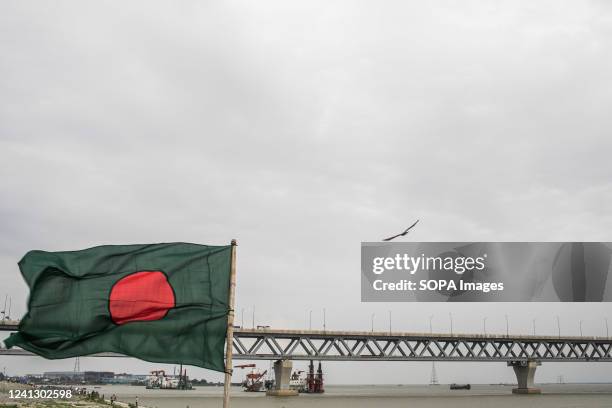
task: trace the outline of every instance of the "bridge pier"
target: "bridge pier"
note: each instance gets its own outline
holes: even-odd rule
[[[274,364],[275,380],[274,389],[266,391],[266,395],[271,396],[298,396],[298,391],[290,388],[289,385],[292,369],[292,360],[277,360]]]
[[[511,391],[515,394],[540,394],[542,390],[534,387],[534,379],[537,366],[541,365],[541,362],[532,360],[530,361],[511,361],[507,363],[508,366],[512,366],[516,375],[518,386]]]

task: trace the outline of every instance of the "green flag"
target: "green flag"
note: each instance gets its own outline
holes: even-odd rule
[[[224,345],[226,337],[231,259],[231,246],[209,246],[184,243],[167,244],[100,246],[80,251],[58,252],[29,251],[19,263],[20,270],[30,289],[27,313],[19,324],[19,331],[5,340],[6,347],[18,346],[44,357],[53,359],[87,355],[100,352],[115,352],[154,362],[193,365],[224,372]]]

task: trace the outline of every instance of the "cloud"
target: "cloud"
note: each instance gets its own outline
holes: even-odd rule
[[[90,4],[4,2],[0,8],[4,36],[0,40],[0,226],[0,268],[4,291],[13,295],[18,312],[25,312],[26,291],[15,264],[28,249],[67,250],[100,244],[183,240],[217,244],[239,239],[238,308],[257,308],[257,319],[275,325],[302,325],[306,310],[327,308],[331,326],[350,329],[367,328],[371,311],[383,315],[391,307],[405,330],[422,330],[426,320],[417,304],[365,305],[359,301],[359,241],[379,239],[421,218],[413,240],[608,240],[612,219],[605,210],[610,207],[610,101],[610,8],[602,2],[559,5],[555,2],[375,3],[338,2],[184,3],[145,2]],[[556,312],[573,321],[588,312],[595,333],[607,311],[603,304],[573,311],[573,305],[540,306],[488,305],[492,315],[520,311],[550,320]],[[451,306],[465,331],[480,330],[480,305],[432,306],[431,314],[446,316]],[[380,380],[394,382],[394,372]]]

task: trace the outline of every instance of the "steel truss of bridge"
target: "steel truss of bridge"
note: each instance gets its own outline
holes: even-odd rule
[[[593,361],[612,362],[612,339],[600,337],[569,337],[498,335],[401,333],[337,331],[260,329],[235,328],[234,332],[233,349],[233,358],[245,360],[311,360],[344,361],[503,361],[510,362],[533,361]],[[0,355],[31,355],[27,351],[19,349],[0,349]],[[17,326],[12,324],[0,324],[0,330],[17,331]],[[118,357],[122,356],[114,353],[99,353],[94,356]]]
[[[525,361],[612,361],[612,339],[589,337],[565,337],[478,335],[463,335],[363,332],[241,329],[235,329],[233,347],[235,359],[258,360],[304,360],[365,361],[506,361],[510,362]]]

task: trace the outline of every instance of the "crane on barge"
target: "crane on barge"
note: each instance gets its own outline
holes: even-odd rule
[[[242,369],[251,368],[252,370],[246,374],[246,377],[242,384],[244,391],[249,392],[257,392],[264,391],[264,378],[267,372],[267,370],[262,371],[257,369],[255,364],[244,364],[234,366],[234,368],[238,368]]]

